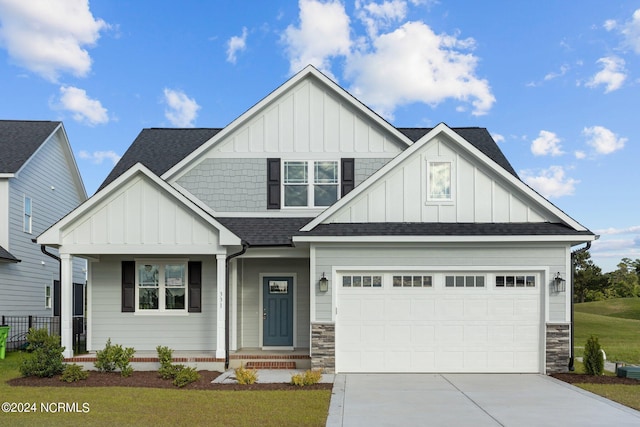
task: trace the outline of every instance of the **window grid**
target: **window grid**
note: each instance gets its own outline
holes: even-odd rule
[[[433,277],[429,275],[410,275],[394,275],[392,282],[394,288],[424,287],[429,287],[429,288],[433,286]]]
[[[342,275],[342,287],[361,288],[381,288],[383,283],[382,275]]]
[[[339,197],[339,170],[338,161],[287,161],[283,162],[283,207],[327,207],[334,203]]]
[[[485,276],[481,275],[445,275],[445,287],[450,288],[485,288]]]
[[[536,288],[536,276],[531,274],[521,274],[506,274],[496,275],[495,280],[495,286],[498,288]]]
[[[136,291],[137,289],[136,308],[136,312],[175,312],[186,311],[187,291],[187,266],[186,262],[180,262],[168,261],[166,262],[141,262],[137,263]]]

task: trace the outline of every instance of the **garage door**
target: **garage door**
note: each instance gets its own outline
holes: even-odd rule
[[[340,372],[507,372],[528,373],[541,372],[540,337],[541,324],[540,273],[463,273],[395,272],[391,273],[345,272],[338,276],[336,331],[336,369]]]

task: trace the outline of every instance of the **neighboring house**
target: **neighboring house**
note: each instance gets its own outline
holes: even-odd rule
[[[107,340],[148,352],[163,344],[177,351],[212,351],[220,365],[241,354],[279,349],[284,359],[294,349],[309,356],[312,366],[338,372],[548,372],[565,369],[569,359],[572,247],[594,240],[595,235],[522,182],[489,134],[482,128],[450,128],[443,123],[431,129],[395,128],[314,68],[307,67],[223,129],[144,129],[94,196],[38,238],[39,243],[59,247],[63,258],[63,277],[70,268],[69,256],[89,258],[88,349],[101,350]],[[70,337],[63,332],[63,342],[69,348]],[[63,288],[71,283],[63,278]]]
[[[41,316],[48,317],[60,315],[60,296],[59,287],[60,265],[58,261],[43,252],[41,246],[32,241],[41,233],[84,201],[87,197],[63,124],[56,121],[26,121],[0,120],[0,316]],[[73,282],[80,285],[76,297],[81,298],[85,278],[86,260],[76,259],[72,276]],[[58,251],[44,249],[56,256]],[[84,304],[79,300],[80,311]]]

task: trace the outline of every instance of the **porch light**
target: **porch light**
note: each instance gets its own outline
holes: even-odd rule
[[[552,291],[555,293],[565,292],[565,287],[566,281],[561,276],[560,272],[557,272],[555,277],[552,283]]]
[[[326,277],[324,272],[323,271],[322,276],[319,281],[319,291],[322,292],[327,292],[328,290],[328,280]]]

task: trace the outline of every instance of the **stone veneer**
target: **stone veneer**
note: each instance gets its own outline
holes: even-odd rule
[[[321,369],[325,373],[335,373],[335,323],[311,323],[311,365],[312,369]]]
[[[567,372],[570,354],[570,324],[546,324],[546,373],[548,374],[562,372]]]

